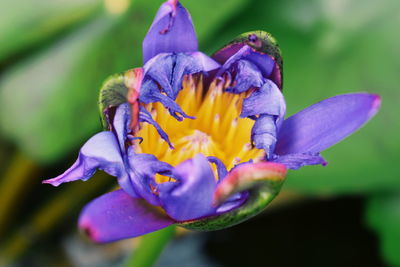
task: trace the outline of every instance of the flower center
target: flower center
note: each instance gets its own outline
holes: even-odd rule
[[[178,121],[172,117],[162,104],[158,102],[146,105],[146,109],[151,113],[153,118],[168,135],[174,148],[170,148],[166,142],[161,138],[154,127],[147,123],[141,123],[137,136],[142,137],[142,142],[137,141],[136,149],[138,153],[147,153],[155,155],[158,159],[174,166],[185,160],[189,159],[200,153],[206,156],[213,156],[218,158],[224,163],[228,170],[237,164],[251,160],[255,162],[260,161],[265,155],[265,151],[251,147],[251,129],[255,121],[248,118],[240,118],[240,114],[243,100],[248,94],[234,94],[225,91],[229,84],[218,80],[213,80],[206,93],[203,87],[202,77],[198,78],[187,76],[183,82],[183,88],[179,93],[176,102],[186,114],[197,118]]]

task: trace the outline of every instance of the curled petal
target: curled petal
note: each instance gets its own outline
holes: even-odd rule
[[[118,190],[106,194],[92,201],[82,210],[79,220],[79,227],[94,241],[100,243],[110,242],[126,238],[130,238],[146,234],[166,227],[175,222],[167,216],[159,208],[152,206],[142,199],[133,197],[129,195],[122,190]]]
[[[130,169],[130,182],[139,196],[143,198],[151,204],[154,205],[160,205],[160,201],[158,196],[157,185],[155,179],[155,175],[159,174],[171,177],[173,168],[172,166],[164,162],[160,161],[154,156],[150,154],[135,154],[131,148],[128,152],[129,163]],[[126,185],[120,183],[121,187],[125,190]]]
[[[241,117],[245,117],[254,118],[256,122],[253,127],[251,135],[252,141],[257,148],[265,150],[268,157],[271,157],[277,140],[277,134],[285,116],[286,106],[284,98],[281,92],[275,84],[271,80],[266,80],[264,85],[260,88],[256,90],[247,98],[243,102],[242,106]]]
[[[259,70],[254,64],[249,61],[245,60],[239,60],[233,67],[231,72],[236,74],[235,82],[233,87],[227,88],[226,91],[238,94],[246,91],[250,88],[258,87],[257,88],[262,86],[264,82],[264,78]]]
[[[221,214],[226,213],[241,206],[247,201],[249,196],[249,192],[247,191],[243,191],[232,195],[219,206],[218,207],[214,215],[218,215]]]
[[[253,87],[261,87],[263,83],[263,78],[268,79],[273,71],[275,64],[274,60],[271,56],[257,51],[248,45],[244,45],[239,51],[228,59],[222,66],[218,72],[216,76],[221,76],[227,71],[235,74],[233,86],[229,91],[241,93]]]
[[[198,50],[198,44],[190,13],[177,1],[168,1],[161,5],[151,26],[143,42],[143,59],[145,63],[155,56],[161,53],[193,52]]]
[[[311,106],[299,112],[285,120],[279,133],[275,153],[279,155],[302,153],[315,153],[320,152],[335,144],[351,134],[365,124],[370,118],[374,116],[379,109],[381,101],[379,95],[364,93],[355,93],[336,96],[322,101]]]
[[[217,168],[218,180],[219,181],[221,181],[228,173],[228,172],[225,166],[221,160],[216,157],[209,156],[208,158],[207,156],[208,161],[214,164],[215,164],[216,168]]]
[[[179,222],[179,225],[190,229],[206,231],[215,230],[226,228],[246,220],[254,216],[263,210],[275,197],[279,192],[286,175],[286,167],[282,164],[270,162],[253,163],[245,164],[239,166],[229,173],[227,177],[219,183],[214,193],[213,200],[213,205],[218,205],[222,203],[237,192],[248,191],[248,196],[246,201],[241,206],[221,214],[187,222]]]
[[[150,79],[157,83],[169,98],[175,100],[182,87],[182,78],[186,75],[202,72],[207,72],[219,67],[219,64],[206,55],[200,52],[194,52],[192,53],[166,53],[160,54],[146,63],[144,67],[146,80]]]
[[[140,108],[139,119],[140,122],[146,122],[154,126],[161,137],[161,138],[167,142],[170,148],[173,148],[173,146],[170,141],[168,136],[162,129],[157,122],[153,119],[151,115],[145,108],[141,106]]]
[[[127,135],[130,130],[131,116],[131,109],[128,103],[124,103],[120,105],[119,105],[116,111],[113,122],[113,128],[115,131],[121,151],[124,153],[125,151],[125,143]]]
[[[270,56],[266,54],[260,52],[245,44],[240,50],[229,58],[222,66],[220,71],[221,73],[230,68],[232,64],[240,60],[247,60],[255,65],[260,71],[265,78],[268,78],[271,74],[273,70],[275,63],[274,59]]]
[[[241,114],[240,117],[249,117],[261,114],[272,115],[277,116],[277,125],[282,124],[285,114],[286,110],[286,106],[284,98],[281,92],[275,84],[271,80],[266,80],[263,86],[255,91],[247,98],[243,102]]]
[[[271,161],[283,164],[287,167],[286,168],[295,170],[301,168],[302,166],[315,165],[323,165],[323,166],[327,165],[327,163],[322,156],[319,155],[319,153],[303,153],[299,154],[289,154],[281,156],[275,156],[275,158]]]
[[[163,207],[170,217],[178,221],[182,221],[194,219],[206,216],[215,213],[216,208],[212,206],[212,199],[216,184],[212,169],[206,158],[203,155],[199,154],[192,159],[188,160],[175,167],[173,174],[177,181],[175,182],[166,182],[159,185],[159,196]]]
[[[282,90],[283,62],[281,52],[278,44],[275,38],[270,33],[263,31],[253,31],[239,35],[235,39],[215,53],[212,57],[218,62],[226,66],[226,62],[234,57],[235,55],[240,58],[243,51],[246,47],[251,47],[254,52],[264,56],[268,55],[270,57],[268,58],[260,56],[253,59],[263,73],[263,76],[271,80]],[[271,58],[275,62],[273,66],[271,71],[267,62],[271,62]]]
[[[274,116],[266,115],[260,115],[256,120],[251,132],[251,138],[252,142],[257,149],[262,149],[266,152],[268,156],[272,155],[277,139],[276,140],[277,132],[276,125]]]
[[[193,119],[195,117],[188,116],[174,100],[160,92],[156,83],[152,80],[146,80],[148,81],[144,82],[142,89],[141,87],[140,101],[146,104],[155,102],[159,102],[162,104],[169,110],[170,114],[178,120],[181,121],[185,118],[189,118]]]
[[[113,176],[120,177],[125,177],[127,176],[117,141],[113,133],[108,131],[104,131],[97,134],[86,142],[81,149],[77,160],[70,168],[61,175],[52,179],[43,181],[43,183],[50,184],[57,186],[62,183],[80,180],[86,181],[94,174],[97,169],[102,170]]]

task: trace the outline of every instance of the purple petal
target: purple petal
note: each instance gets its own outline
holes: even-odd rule
[[[221,181],[228,173],[228,172],[224,164],[219,158],[210,156],[206,158],[208,159],[208,161],[216,165],[218,176],[218,181]]]
[[[241,114],[240,117],[248,117],[261,114],[272,115],[277,116],[277,124],[281,124],[285,115],[286,110],[286,106],[284,98],[281,92],[277,86],[270,80],[266,80],[264,85],[260,88],[256,90],[247,98],[243,102]]]
[[[236,43],[232,44],[229,44],[218,51],[213,55],[212,54],[212,58],[216,60],[218,63],[223,64],[230,58],[234,55],[238,53],[238,52],[242,47],[246,45],[245,43]]]
[[[223,72],[227,69],[233,64],[239,60],[243,60],[243,59],[247,60],[251,62],[256,66],[257,66],[265,78],[268,78],[271,74],[273,70],[275,63],[275,62],[272,57],[266,54],[257,51],[247,45],[244,45],[240,50],[229,58],[222,66],[220,71]]]
[[[238,208],[246,202],[249,196],[249,192],[248,191],[244,191],[235,194],[230,197],[222,204],[217,208],[216,213],[218,214],[222,214]]]
[[[264,83],[264,78],[259,70],[254,64],[249,61],[245,60],[240,60],[232,67],[230,72],[236,73],[235,86],[227,89],[227,91],[238,94],[246,91],[250,88],[258,87],[259,89]]]
[[[148,154],[135,154],[130,148],[128,158],[129,158],[131,183],[139,196],[147,200],[150,204],[155,205],[160,205],[160,201],[158,195],[157,188],[157,184],[155,180],[155,175],[159,174],[171,177],[173,168],[172,166],[164,162],[158,160],[154,155]]]
[[[224,73],[229,72],[235,74],[235,86],[230,90],[233,92],[243,92],[247,90],[252,87],[262,87],[262,80],[260,80],[260,76],[266,79],[268,79],[272,73],[275,65],[275,60],[271,56],[257,51],[247,45],[245,45],[242,47],[224,63],[216,75],[221,77]]]
[[[215,213],[218,214],[224,213],[239,207],[240,206],[247,200],[248,196],[249,195],[247,191],[245,191],[233,195],[230,197],[221,205],[216,209]],[[212,156],[208,157],[207,156],[208,161],[216,165],[218,174],[218,183],[221,183],[226,176],[227,178],[228,172],[225,166],[221,160],[216,157],[210,157]],[[233,166],[235,167],[231,169],[231,171],[237,167],[243,164],[247,164],[249,162],[243,162]]]
[[[251,131],[251,140],[255,147],[259,149],[264,149],[268,156],[272,155],[277,140],[276,135],[277,137],[277,132],[275,120],[274,116],[266,115],[260,115],[257,119]]]
[[[202,71],[207,72],[214,70],[220,67],[220,64],[214,60],[210,57],[203,53],[198,51],[199,52],[194,52],[190,53],[191,56],[196,59],[198,65],[199,64],[201,65]]]
[[[281,156],[275,156],[275,158],[271,161],[278,163],[285,164],[286,168],[295,170],[298,169],[303,166],[312,165],[321,165],[326,166],[327,164],[323,157],[318,154],[320,153],[303,153],[301,154],[289,154]]]
[[[86,181],[99,169],[104,171],[113,176],[120,177],[126,177],[127,175],[120,152],[119,146],[114,134],[108,130],[97,134],[88,140],[81,149],[77,160],[70,168],[61,175],[52,179],[43,181],[43,183],[51,184],[56,187],[62,183],[80,180]]]
[[[139,117],[140,122],[146,122],[154,126],[161,138],[167,142],[170,148],[173,148],[173,146],[170,141],[168,136],[159,125],[152,117],[151,115],[144,107],[140,106],[140,110]]]
[[[177,1],[168,1],[161,5],[153,22],[143,42],[143,53],[144,63],[155,56],[161,53],[194,52],[198,50],[198,44],[191,17],[187,10]]]
[[[180,121],[184,118],[191,118],[193,119],[195,117],[188,116],[173,99],[161,93],[156,83],[152,80],[148,80],[143,83],[141,90],[140,97],[141,98],[139,98],[141,102],[146,104],[155,102],[159,102],[165,106],[169,111],[171,115]]]
[[[195,118],[185,114],[175,100],[182,87],[183,76],[202,72],[206,72],[219,67],[219,64],[207,56],[200,52],[195,52],[186,54],[181,53],[177,54],[168,54],[164,53],[157,56],[148,61],[144,67],[145,73],[144,81],[142,85],[139,100],[146,104],[154,102],[160,102],[167,108],[172,116],[181,121],[184,118]]]
[[[320,152],[337,143],[364,125],[379,109],[381,101],[378,95],[363,93],[357,93],[355,94],[348,94],[336,96],[322,101],[311,106],[299,112],[285,120],[279,133],[275,153],[279,155],[302,153],[315,153]]]
[[[127,238],[137,237],[166,227],[174,223],[174,221],[164,214],[159,209],[148,204],[145,200],[138,198],[133,198],[122,190],[117,190],[103,195],[89,203],[82,211],[79,220],[79,226],[93,241],[101,243],[109,242]]]
[[[177,182],[169,182],[163,183],[158,186],[160,194],[159,195],[162,206],[170,217],[178,221],[183,221],[190,220],[210,215],[215,213],[215,209],[212,205],[213,194],[216,186],[216,182],[210,165],[206,158],[203,155],[199,154],[192,159],[185,161],[177,166],[173,169],[173,174],[177,180]]]
[[[187,75],[202,72],[209,71],[219,67],[219,64],[209,57],[200,52],[196,52],[192,53],[166,53],[160,54],[149,61],[144,65],[145,75],[145,81],[150,79],[157,83],[165,94],[174,101],[182,87],[182,81],[184,76]]]
[[[255,123],[252,129],[251,137],[253,142],[257,148],[265,150],[268,157],[272,156],[273,151],[277,140],[277,133],[283,121],[286,110],[286,106],[284,98],[281,92],[275,84],[271,81],[266,79],[264,85],[260,88],[256,90],[247,98],[243,102],[242,106],[241,117],[255,118]]]
[[[117,136],[120,148],[123,153],[125,152],[125,142],[129,131],[129,127],[131,119],[131,111],[130,107],[128,103],[125,103],[118,106],[114,117],[113,124],[112,124]]]

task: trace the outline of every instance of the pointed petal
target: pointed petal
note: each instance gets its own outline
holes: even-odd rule
[[[70,168],[61,175],[52,179],[43,181],[43,183],[51,184],[56,187],[62,183],[80,180],[86,181],[94,174],[97,169],[102,170],[113,176],[122,177],[127,175],[124,167],[119,148],[118,143],[113,133],[109,131],[105,131],[97,134],[86,142],[81,149],[77,160]]]
[[[320,153],[303,153],[299,154],[288,154],[281,156],[277,156],[271,161],[278,163],[284,164],[288,169],[296,170],[302,167],[302,166],[315,165],[321,165],[326,166],[327,164],[323,157],[318,154]]]
[[[150,113],[142,106],[140,106],[140,110],[139,117],[140,122],[146,122],[152,125],[157,131],[163,140],[167,142],[170,148],[173,148],[173,146],[170,141],[168,136],[165,132],[159,125],[152,117]]]
[[[157,197],[158,192],[154,191],[157,187],[155,180],[155,175],[159,174],[167,176],[171,176],[171,174],[173,167],[165,162],[160,161],[154,156],[150,154],[138,154],[134,153],[132,149],[130,149],[128,159],[129,157],[129,164],[131,169],[130,173],[131,181],[130,181],[138,195],[153,205],[161,205],[158,196]]]
[[[381,100],[378,95],[363,93],[355,93],[336,96],[322,101],[311,106],[299,112],[285,120],[279,133],[275,153],[281,155],[296,153],[305,153],[309,152],[314,153],[320,152],[337,143],[364,125],[368,120],[374,116],[379,109]]]
[[[128,133],[130,129],[129,128],[131,120],[131,111],[130,107],[128,103],[125,103],[118,106],[115,115],[113,122],[113,127],[115,130],[118,140],[118,141],[121,151],[125,152],[125,143],[127,136]]]
[[[101,243],[115,241],[120,239],[136,237],[142,235],[164,228],[174,223],[174,221],[164,214],[159,208],[149,205],[145,200],[138,198],[133,198],[122,190],[118,190],[106,194],[92,201],[82,210],[79,220],[79,226],[93,241]]]
[[[206,158],[203,155],[199,154],[192,159],[185,161],[177,166],[173,169],[173,174],[176,178],[178,182],[169,182],[163,183],[158,186],[160,200],[164,209],[170,217],[178,221],[182,221],[194,219],[206,216],[215,213],[215,209],[212,205],[212,199],[216,184],[216,182],[210,165]]]
[[[189,118],[193,119],[195,117],[188,116],[174,100],[167,96],[161,93],[159,89],[157,84],[152,80],[148,80],[143,83],[143,87],[141,88],[140,101],[146,104],[150,103],[159,102],[166,108],[167,108],[170,114],[179,121],[181,121],[185,118]]]
[[[177,1],[168,1],[161,5],[153,22],[143,42],[143,55],[144,63],[155,56],[161,53],[193,52],[198,50],[198,44],[190,13]]]

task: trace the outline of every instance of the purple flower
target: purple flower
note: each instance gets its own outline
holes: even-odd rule
[[[142,235],[175,224],[194,230],[212,230],[221,229],[241,222],[261,212],[279,192],[285,178],[287,169],[297,169],[304,165],[327,164],[319,153],[340,141],[361,127],[379,110],[380,96],[364,93],[358,93],[335,96],[313,105],[284,120],[286,106],[282,92],[282,61],[279,48],[272,36],[262,31],[243,34],[210,57],[198,51],[197,41],[190,15],[178,1],[168,1],[161,6],[143,43],[144,66],[111,77],[104,84],[100,94],[100,107],[106,130],[95,135],[84,144],[75,163],[59,177],[43,181],[56,186],[65,182],[89,179],[98,168],[117,178],[121,189],[106,194],[94,200],[83,209],[78,224],[95,242],[107,242]]]

